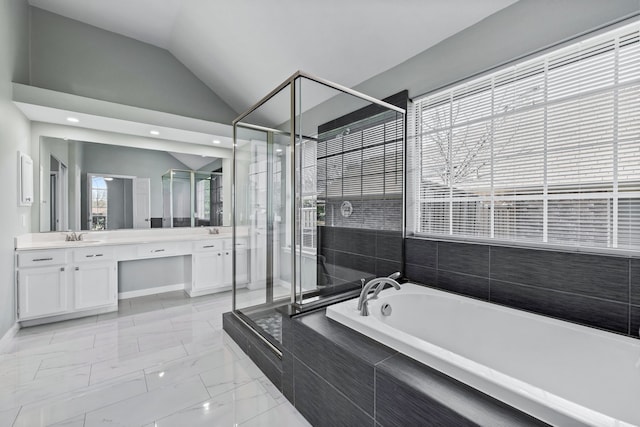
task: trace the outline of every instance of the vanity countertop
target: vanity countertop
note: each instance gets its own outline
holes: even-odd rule
[[[112,245],[141,244],[162,242],[197,241],[219,239],[232,239],[231,227],[215,227],[220,230],[219,234],[210,234],[209,228],[169,229],[127,230],[81,232],[83,240],[77,241],[65,241],[66,232],[39,233],[24,234],[15,238],[15,247],[16,251],[26,250],[49,249],[60,249]]]

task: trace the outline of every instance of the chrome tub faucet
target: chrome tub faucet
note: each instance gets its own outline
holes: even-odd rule
[[[357,308],[361,316],[369,316],[368,302],[373,299],[377,299],[379,294],[387,284],[392,285],[395,289],[399,290],[401,289],[400,284],[395,280],[401,277],[401,272],[397,272],[387,277],[376,278],[371,280],[363,286],[358,302]],[[369,293],[373,290],[373,294],[369,297]]]

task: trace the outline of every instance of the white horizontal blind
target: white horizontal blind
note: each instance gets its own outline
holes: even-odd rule
[[[319,136],[317,151],[317,175],[318,197],[322,199],[358,199],[370,197],[383,197],[403,194],[403,147],[404,121],[402,116],[394,111],[387,111],[351,124],[347,127],[335,129]]]
[[[419,158],[412,191],[417,198],[414,215],[416,234],[456,236],[589,247],[640,249],[640,24],[637,23],[556,51],[415,101],[413,151]]]

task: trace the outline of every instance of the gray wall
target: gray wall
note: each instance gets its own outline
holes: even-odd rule
[[[181,256],[179,257],[170,257],[158,259],[151,259],[120,262],[118,269],[118,292],[120,293],[173,285],[187,283],[191,280],[191,266],[185,267],[185,263],[191,264],[191,256]]]
[[[528,54],[589,31],[640,11],[640,0],[521,0],[490,16],[464,31],[449,38],[403,63],[360,84],[355,88],[373,96],[385,96],[407,88],[411,97],[417,96]]]
[[[67,141],[57,138],[42,137],[40,143],[40,165],[47,176],[50,169],[50,159],[52,155],[56,158],[64,163],[68,168],[68,224],[63,224],[63,230],[72,229],[78,229],[74,226],[79,219],[76,218],[76,203],[79,196],[76,191],[76,168],[82,170],[83,166],[82,151],[82,142],[72,141]],[[36,197],[36,202],[40,204],[40,224],[39,229],[33,231],[49,231],[51,226],[50,221],[50,181],[45,176],[42,180],[42,187],[40,191],[43,196],[41,201],[40,197]],[[36,174],[39,175],[38,170]],[[78,189],[80,185],[78,182]]]
[[[39,87],[139,107],[224,123],[229,123],[238,115],[231,108],[166,50],[36,8],[31,8],[31,85]]]
[[[416,97],[531,53],[593,30],[620,19],[640,12],[640,0],[520,0],[512,5],[490,16],[476,24],[384,72],[376,75],[353,88],[373,97],[383,98],[408,88],[410,98]],[[308,122],[324,122],[338,115],[349,113],[355,106],[327,101],[306,114]],[[410,19],[406,25],[418,25],[418,20]]]
[[[166,152],[94,143],[83,143],[84,148],[83,161],[85,173],[98,173],[144,177],[151,178],[151,217],[162,217],[162,175],[171,168],[188,169],[188,167]]]
[[[4,335],[15,322],[14,257],[14,243],[13,238],[17,235],[29,232],[30,216],[30,207],[18,207],[18,168],[17,150],[30,154],[30,131],[29,122],[12,102],[12,82],[28,83],[28,9],[27,2],[23,0],[0,0],[0,182],[4,183],[0,188],[0,198],[4,205],[0,212],[0,338]]]

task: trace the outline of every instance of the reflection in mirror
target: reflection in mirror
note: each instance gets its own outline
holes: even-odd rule
[[[185,227],[222,226],[222,172],[210,172],[179,170],[173,169],[162,175],[163,201],[163,227]]]
[[[87,229],[94,231],[109,230],[128,228],[150,228],[150,195],[148,191],[144,194],[135,194],[136,201],[134,204],[134,187],[137,181],[149,182],[149,178],[121,177],[104,174],[99,175],[88,173],[87,178],[88,195],[90,209],[88,210]]]
[[[51,231],[58,231],[65,230],[64,226],[68,223],[68,204],[67,200],[68,192],[68,180],[67,167],[65,163],[57,158],[52,154],[49,159],[50,163],[49,172],[50,202],[49,207],[49,225]]]
[[[101,230],[211,226],[223,225],[223,159],[198,155],[137,148],[124,146],[42,137],[40,141],[40,181],[39,203],[34,204],[34,209],[39,209],[40,231],[93,230]],[[171,178],[172,171],[176,179]]]

